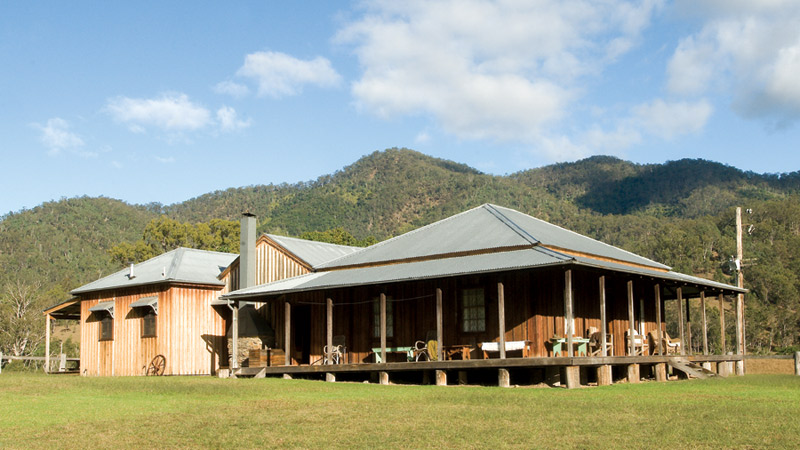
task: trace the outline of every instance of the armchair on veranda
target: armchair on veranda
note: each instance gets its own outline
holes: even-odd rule
[[[680,338],[671,338],[665,329],[663,332],[663,339],[659,346],[657,330],[649,332],[651,340],[653,343],[653,352],[656,353],[660,347],[663,355],[676,354],[680,353],[681,347],[681,342]]]
[[[590,327],[588,331],[589,339],[589,352],[590,356],[601,356],[602,354],[603,342],[602,333],[593,327]],[[613,356],[613,335],[607,332],[605,341],[606,353],[607,356]]]
[[[332,337],[332,344],[330,347],[326,345],[323,350],[324,354],[324,364],[337,364],[346,363],[346,356],[347,352],[345,336],[341,335],[337,335]]]
[[[434,330],[430,330],[426,334],[425,341],[420,340],[416,341],[412,349],[413,356],[415,361],[433,361],[437,360],[438,353],[437,352],[438,343],[437,338],[437,332]]]

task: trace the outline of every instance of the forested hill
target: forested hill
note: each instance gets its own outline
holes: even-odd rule
[[[18,279],[28,283],[40,282],[53,303],[64,298],[69,289],[121,268],[110,261],[108,250],[113,244],[141,240],[144,227],[161,214],[182,222],[205,222],[215,219],[237,220],[243,210],[258,215],[259,231],[293,236],[340,227],[361,239],[374,235],[379,241],[487,202],[510,207],[673,266],[676,270],[732,282],[718,271],[719,263],[734,253],[733,206],[742,206],[754,211],[744,219],[752,228],[745,238],[747,256],[759,259],[746,273],[747,286],[753,290],[748,305],[748,320],[759,325],[748,329],[749,344],[771,347],[797,345],[800,324],[800,172],[778,175],[758,174],[703,160],[685,160],[643,165],[603,156],[529,170],[506,176],[487,175],[465,165],[428,156],[406,149],[392,149],[367,155],[351,165],[313,181],[291,184],[250,186],[217,191],[173,205],[132,205],[106,198],[79,198],[65,199],[4,216],[0,223],[0,288]]]

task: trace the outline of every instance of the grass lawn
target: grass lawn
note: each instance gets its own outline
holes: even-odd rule
[[[722,379],[617,385],[574,390],[530,388],[403,386],[274,379],[230,379],[179,377],[94,378],[7,373],[0,374],[0,448],[214,448],[337,447],[476,448],[499,447],[557,448],[800,448],[800,377],[783,375],[752,375]]]

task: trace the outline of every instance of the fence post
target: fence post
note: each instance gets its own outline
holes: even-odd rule
[[[794,357],[795,369],[794,371],[795,375],[800,376],[800,352],[795,352]]]
[[[2,351],[0,351],[0,374],[2,373],[2,369],[3,355]],[[797,361],[797,354],[795,357]]]

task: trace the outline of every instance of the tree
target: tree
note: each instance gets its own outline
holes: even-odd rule
[[[109,252],[115,262],[124,265],[131,263],[138,263],[179,247],[185,247],[206,250],[228,252],[238,252],[240,228],[238,222],[218,219],[213,219],[209,222],[192,224],[187,222],[183,223],[165,216],[150,221],[145,228],[142,239],[132,243],[122,242],[112,247]]]
[[[41,285],[38,281],[31,285],[18,280],[12,283],[6,284],[0,297],[0,348],[5,353],[10,353],[16,356],[31,355],[43,341],[45,333],[41,312],[45,307],[43,298],[41,294]]]

